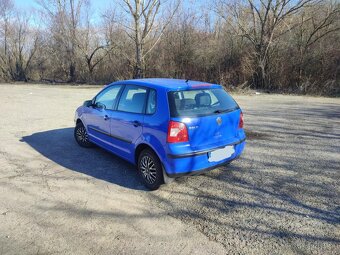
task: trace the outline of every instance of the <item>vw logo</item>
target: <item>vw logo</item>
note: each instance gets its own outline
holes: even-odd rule
[[[222,124],[222,118],[220,117],[219,116],[216,120],[217,124],[220,125]]]

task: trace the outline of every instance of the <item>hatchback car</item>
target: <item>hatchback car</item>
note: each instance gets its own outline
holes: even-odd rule
[[[241,109],[231,96],[219,85],[194,81],[170,79],[139,79],[135,80],[119,81],[108,85],[104,88],[91,100],[86,101],[76,110],[75,117],[76,126],[74,132],[75,139],[80,146],[89,147],[95,144],[136,165],[140,176],[144,184],[151,189],[157,189],[163,183],[180,176],[197,174],[210,170],[227,163],[239,157],[245,146],[246,137],[243,128],[243,115]]]

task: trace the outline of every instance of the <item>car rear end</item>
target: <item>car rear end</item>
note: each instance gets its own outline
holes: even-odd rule
[[[168,91],[168,101],[170,113],[170,118],[167,137],[167,159],[164,163],[167,174],[171,177],[175,177],[192,174],[198,174],[204,171],[210,170],[233,160],[240,156],[245,146],[245,133],[243,129],[243,115],[241,109],[235,101],[220,85],[202,84],[198,86],[189,86],[185,89]]]

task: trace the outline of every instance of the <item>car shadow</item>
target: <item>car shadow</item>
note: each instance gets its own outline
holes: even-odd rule
[[[121,186],[126,188],[138,190],[147,190],[140,181],[136,170],[133,165],[118,157],[96,146],[93,148],[83,148],[78,145],[74,139],[73,134],[73,128],[60,128],[62,129],[57,129],[40,132],[35,133],[31,135],[22,137],[21,141],[26,143],[41,154],[50,160],[70,170],[77,172]]]

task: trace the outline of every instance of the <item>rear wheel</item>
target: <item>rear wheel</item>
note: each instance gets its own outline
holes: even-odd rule
[[[81,147],[85,147],[88,148],[93,146],[93,145],[89,140],[88,135],[86,129],[82,123],[80,122],[78,123],[77,123],[75,128],[74,131],[74,136],[76,141]]]
[[[148,188],[152,190],[156,190],[157,189],[164,183],[163,176],[162,166],[159,159],[155,153],[149,149],[144,149],[140,154],[138,158],[138,171],[144,185]]]

